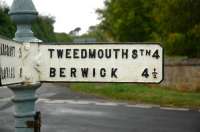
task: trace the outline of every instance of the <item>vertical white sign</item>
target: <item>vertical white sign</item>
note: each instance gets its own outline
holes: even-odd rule
[[[15,41],[10,41],[3,39],[0,38],[0,85],[5,85],[19,83],[22,81],[22,60],[21,62],[22,53],[21,48],[22,44],[14,42]]]

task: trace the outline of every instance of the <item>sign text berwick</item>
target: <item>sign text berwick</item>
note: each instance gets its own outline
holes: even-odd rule
[[[95,44],[93,45],[89,44],[84,45],[41,45],[40,52],[45,55],[42,58],[48,63],[43,63],[41,66],[41,81],[55,81],[78,82],[148,82],[152,83],[154,82],[159,83],[163,78],[162,71],[163,73],[163,64],[162,66],[163,58],[163,51],[161,47],[157,44],[153,45],[147,44],[111,44]]]
[[[56,45],[36,44],[32,45],[28,43],[21,44],[11,41],[0,39],[0,85],[5,85],[19,83],[46,82],[127,82],[150,83],[160,83],[163,79],[163,51],[162,47],[158,44],[142,43],[123,43],[119,44],[109,43],[78,44],[62,45]]]

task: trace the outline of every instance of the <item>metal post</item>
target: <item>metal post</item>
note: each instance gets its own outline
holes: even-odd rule
[[[30,82],[26,84],[14,85],[9,87],[13,92],[15,95],[13,101],[15,108],[15,115],[14,113],[15,119],[15,132],[39,132],[40,126],[40,119],[36,118],[39,117],[36,113],[35,108],[35,103],[37,99],[35,95],[36,90],[42,85],[38,82],[34,82],[30,83]],[[34,36],[32,31],[31,30],[31,25],[32,23],[36,18],[38,14],[32,1],[33,0],[14,0],[10,10],[9,15],[10,15],[12,20],[17,24],[17,31],[16,31],[14,40],[20,42],[29,42],[32,44],[37,43],[42,41],[40,40],[35,37]]]
[[[12,100],[14,104],[15,108],[15,115],[14,113],[15,121],[15,132],[35,132],[34,130],[36,127],[40,128],[40,123],[37,127],[36,125],[35,119],[36,115],[35,106],[35,102],[37,99],[36,95],[35,97],[35,92],[41,85],[39,82],[38,84],[30,85],[18,85],[10,86],[9,88],[14,92],[15,96],[16,97]]]
[[[31,25],[33,21],[37,18],[38,12],[37,12],[35,7],[32,1],[33,0],[14,0],[10,10],[9,15],[10,15],[12,20],[17,24],[17,31],[16,31],[14,40],[20,42],[41,42],[41,40],[40,40],[35,37],[34,37],[33,33],[31,29]]]

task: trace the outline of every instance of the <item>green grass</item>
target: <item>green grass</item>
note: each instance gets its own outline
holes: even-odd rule
[[[140,103],[153,104],[157,104],[163,106],[183,107],[194,108],[200,108],[200,93],[190,92],[182,92],[159,87],[152,87],[145,85],[122,84],[117,84],[113,83],[107,84],[81,83],[77,83],[75,84],[71,84],[70,86],[72,90],[78,92],[87,94],[91,94],[97,96],[104,97],[104,98],[116,101],[126,101],[130,103]]]

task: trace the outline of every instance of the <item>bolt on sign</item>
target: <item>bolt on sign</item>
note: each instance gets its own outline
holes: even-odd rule
[[[22,58],[21,44],[19,43],[13,42],[15,41],[10,41],[3,39],[0,38],[0,85],[14,84],[22,82],[22,65],[21,56]]]
[[[96,44],[83,44],[75,45],[77,44],[69,45],[40,45],[40,53],[42,53],[42,59],[40,69],[41,73],[40,78],[42,82],[125,82],[156,83],[160,83],[163,79],[163,48],[158,44],[136,43],[102,44],[104,43]]]

